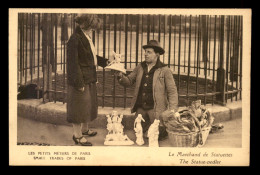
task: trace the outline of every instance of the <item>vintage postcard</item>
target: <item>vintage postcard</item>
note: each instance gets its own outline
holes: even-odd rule
[[[95,166],[250,166],[250,125],[251,19],[251,9],[90,9],[27,9],[9,8],[9,166],[29,165],[38,166],[46,165]]]

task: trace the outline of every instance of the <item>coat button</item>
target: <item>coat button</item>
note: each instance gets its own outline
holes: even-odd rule
[[[143,97],[144,96],[147,94],[143,93]]]
[[[146,78],[150,77],[148,76],[150,75],[146,75]]]
[[[147,84],[147,83],[145,83],[144,85],[146,88]]]

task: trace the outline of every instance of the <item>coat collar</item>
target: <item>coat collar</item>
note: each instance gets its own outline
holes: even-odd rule
[[[78,25],[75,29],[75,32],[78,37],[79,35],[79,37],[83,44],[85,48],[91,47],[90,46],[90,44],[87,38],[79,26]]]
[[[81,36],[83,35],[84,37],[84,34],[82,30],[78,25],[75,29],[75,33]]]
[[[161,62],[159,58],[158,58],[156,63],[154,67],[156,69],[167,66],[167,65]],[[142,61],[144,62],[141,62],[141,64],[143,68],[147,67],[146,61]]]

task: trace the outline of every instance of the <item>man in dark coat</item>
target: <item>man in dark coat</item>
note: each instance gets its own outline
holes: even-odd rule
[[[135,89],[132,100],[131,107],[131,112],[135,112],[136,118],[140,113],[143,117],[146,122],[142,122],[143,132],[146,132],[155,119],[160,119],[159,136],[159,140],[163,140],[167,135],[166,129],[160,116],[163,111],[170,110],[176,112],[178,111],[178,94],[172,72],[167,65],[162,63],[160,60],[160,55],[164,54],[165,50],[161,47],[159,42],[155,40],[152,40],[147,43],[149,44],[142,46],[145,51],[145,60],[141,63],[127,76],[122,74],[122,72],[117,72],[118,79],[120,84],[127,87],[135,84]]]
[[[74,134],[73,135],[73,139],[75,143],[85,146],[91,146],[92,144],[88,142],[85,136],[93,136],[97,134],[97,132],[93,131],[88,128],[88,123],[93,120],[97,117],[97,111],[98,109],[97,100],[96,81],[97,83],[96,67],[99,66],[106,67],[109,60],[96,55],[95,47],[91,39],[92,30],[96,27],[98,23],[98,19],[96,15],[88,14],[81,14],[76,17],[77,26],[74,33],[71,36],[68,42],[67,47],[67,80],[68,84],[67,103],[67,121],[73,125]]]

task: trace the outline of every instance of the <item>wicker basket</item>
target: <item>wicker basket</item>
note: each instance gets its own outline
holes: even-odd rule
[[[184,133],[180,133],[167,130],[169,138],[169,140],[170,144],[174,147],[200,147],[204,145],[206,141],[208,136],[211,129],[211,126],[204,128],[201,131],[201,139],[200,136],[200,131],[196,132]],[[202,142],[201,144],[200,142],[200,138]]]

